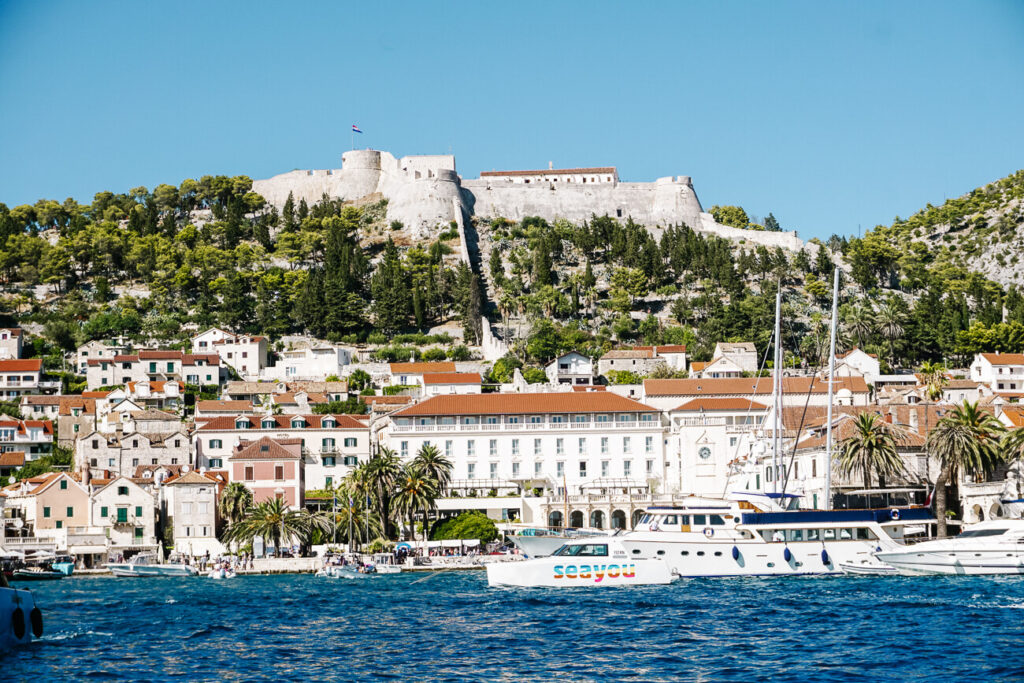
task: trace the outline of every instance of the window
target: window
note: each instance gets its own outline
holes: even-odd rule
[[[192,513],[192,502],[182,502],[182,514],[187,515]]]
[[[167,365],[167,372],[169,373],[173,373],[174,371],[174,363],[172,362],[168,362]]]
[[[812,478],[817,476],[817,460],[816,458],[812,458],[811,463],[812,475],[811,473]]]
[[[453,440],[446,440],[444,450],[445,456],[450,458],[452,456],[453,448]]]
[[[404,458],[408,458],[409,454],[409,441],[401,441],[400,446],[400,455]]]
[[[117,510],[117,523],[126,523],[128,520],[128,507],[119,507]]]
[[[498,467],[497,463],[491,462],[489,467],[490,479],[497,479],[497,471]]]
[[[627,477],[631,476],[631,468],[632,462],[629,460],[624,460],[623,463],[623,475]]]
[[[541,424],[543,421],[543,417],[541,416],[531,416],[529,420],[531,424]]]
[[[305,421],[301,418],[296,418],[291,421],[291,427],[294,429],[303,429],[306,425]]]
[[[512,473],[513,477],[518,477],[519,473],[519,462],[513,462],[512,465]]]
[[[326,467],[332,467],[336,465],[336,456],[322,456],[322,465]]]
[[[467,479],[471,480],[475,478],[475,463],[467,463]]]
[[[59,486],[60,490],[67,490],[68,486],[67,480],[63,479],[62,479]]]
[[[218,449],[222,448],[222,440],[218,439],[211,439],[208,446],[212,449]]]
[[[489,439],[489,455],[493,456],[497,455],[497,439]]]
[[[587,465],[586,461],[579,461],[579,476],[584,479],[587,475]]]
[[[48,519],[51,515],[51,508],[49,507],[44,507],[43,510],[43,517]]]
[[[645,439],[645,453],[654,453],[654,436],[646,436]]]
[[[539,438],[535,438],[533,442],[533,451],[534,455],[542,455],[542,440]]]
[[[586,439],[582,437],[578,439],[577,453],[581,455],[586,452]]]
[[[534,464],[534,476],[540,476],[542,472],[542,463],[539,461],[535,461]]]
[[[276,426],[276,421],[273,419],[265,419],[261,421],[261,429],[274,429]]]
[[[358,464],[358,458],[355,456],[345,456],[343,459],[343,464],[346,466],[353,467]]]
[[[609,451],[609,437],[601,437],[600,447],[602,454],[607,454]]]
[[[556,454],[564,454],[564,438],[556,438]]]
[[[245,466],[244,471],[244,479],[247,481],[254,481],[254,470],[253,466]]]
[[[209,466],[212,468],[222,468],[222,459],[218,458],[210,458],[209,461]]]
[[[632,453],[631,444],[631,437],[623,437],[623,453]]]
[[[650,459],[649,458],[646,462],[646,472],[649,474],[653,474],[654,470],[654,465],[655,461]]]
[[[139,540],[143,539],[144,531],[143,527],[135,527],[134,532],[134,536],[135,540]]]
[[[321,423],[321,427],[327,429],[332,429],[336,427],[336,423],[333,418],[329,417],[323,419]]]
[[[157,363],[152,361],[149,365],[149,372],[152,373],[156,373],[157,371]]]
[[[333,478],[329,476],[325,478],[325,488],[330,490],[333,486]]]
[[[730,437],[729,442],[730,447],[735,447],[737,442],[737,437]]]
[[[335,447],[335,440],[332,438],[323,438],[322,441],[322,446],[321,451],[332,451]]]
[[[564,476],[564,462],[560,461],[556,463],[556,474],[559,478]]]
[[[73,426],[73,431],[74,433],[78,433],[81,425],[75,424]]]
[[[63,528],[63,523],[61,520],[57,520],[55,524],[57,529],[59,529]]]
[[[475,455],[475,440],[467,440],[467,455],[471,457]]]
[[[99,447],[99,442],[96,438],[91,441],[91,445],[92,449],[98,449]]]
[[[119,486],[117,490],[119,496],[125,496],[129,495],[129,488],[126,486]]]
[[[604,414],[600,414],[595,416],[595,421],[601,423],[610,421],[609,416]]]
[[[284,480],[284,469],[282,465],[275,465],[275,480],[280,481]]]
[[[108,507],[104,506],[100,508],[100,515],[103,519],[108,517]]]
[[[135,511],[136,517],[142,517],[143,513],[143,509],[142,506],[136,506]]]
[[[69,518],[74,516],[74,508],[70,506],[66,508],[66,517],[70,517]]]
[[[497,424],[500,422],[499,421],[498,417],[494,416],[490,416],[485,418],[485,424]]]
[[[640,415],[640,421],[645,422],[653,422],[655,419],[655,415],[651,413],[647,413]]]
[[[517,439],[512,439],[512,456],[519,456],[519,439],[515,438]]]

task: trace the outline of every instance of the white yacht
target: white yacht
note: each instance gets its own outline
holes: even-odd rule
[[[194,576],[199,573],[194,567],[183,564],[160,564],[154,554],[144,553],[132,557],[127,563],[118,563],[105,565],[115,577],[183,577]]]
[[[627,551],[629,559],[664,559],[673,573],[683,577],[716,576],[843,574],[842,565],[885,571],[885,566],[872,554],[902,548],[905,527],[933,521],[930,510],[923,507],[904,507],[887,509],[815,510],[786,509],[779,501],[795,504],[797,497],[786,494],[737,494],[734,500],[690,498],[681,505],[649,508],[633,530],[615,537]]]
[[[591,537],[565,543],[550,556],[521,561],[499,562],[486,564],[487,577],[489,586],[531,587],[592,587],[658,585],[671,583],[675,578],[667,562],[662,559],[637,559],[630,557],[626,549],[613,537]]]
[[[581,528],[544,527],[521,525],[516,525],[509,528],[508,538],[526,557],[533,558],[550,556],[568,542],[580,539],[611,535],[611,531],[599,529]]]
[[[957,536],[894,549],[884,549],[874,556],[902,574],[944,574],[969,575],[1024,574],[1024,520],[1001,519],[982,522],[972,525]]]

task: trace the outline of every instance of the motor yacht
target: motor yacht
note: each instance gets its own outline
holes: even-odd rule
[[[875,553],[875,557],[887,565],[894,567],[899,573],[909,575],[930,574],[979,575],[1014,574],[1024,574],[1024,520],[1001,519],[982,522],[972,525],[956,537],[925,542],[900,548],[888,549]]]
[[[651,585],[668,584],[675,578],[667,562],[660,558],[646,559],[632,558],[626,548],[614,537],[590,537],[566,542],[550,556],[520,561],[490,563],[486,565],[487,577],[489,586],[532,587],[594,587]]]
[[[182,564],[160,564],[155,555],[150,553],[143,553],[133,557],[126,563],[105,564],[114,576],[121,577],[186,577],[198,575],[198,571],[193,566]]]
[[[529,558],[547,557],[551,555],[568,542],[581,539],[606,536],[613,532],[601,529],[522,526],[517,525],[509,529],[515,533],[509,533],[508,538],[519,550],[523,555]]]
[[[690,498],[679,505],[648,508],[633,531],[619,534],[616,539],[626,550],[631,560],[663,559],[674,573],[684,577],[717,576],[836,574],[844,572],[840,565],[856,566],[865,569],[885,567],[873,554],[881,550],[897,550],[903,547],[905,527],[933,521],[930,510],[922,507],[852,510],[793,510],[797,498],[776,494],[740,495],[737,500]]]

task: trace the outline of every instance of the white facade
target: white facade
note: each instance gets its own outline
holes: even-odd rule
[[[109,345],[99,341],[94,340],[86,343],[78,347],[76,351],[76,365],[78,374],[85,374],[88,368],[89,360],[96,359],[102,359],[111,360],[116,356],[127,352],[128,348],[126,345]]]
[[[200,473],[193,471],[171,480],[165,484],[165,493],[173,528],[173,541],[175,550],[190,556],[199,556],[209,552],[211,557],[222,554],[225,549],[217,537],[218,514],[217,510],[219,486],[217,482]]]
[[[94,432],[78,439],[75,445],[76,455],[76,469],[80,470],[88,466],[92,471],[105,470],[118,475],[129,476],[141,465],[187,465],[190,461],[190,437],[182,430],[164,434],[142,433],[107,434]]]
[[[0,359],[17,359],[21,357],[23,348],[23,331],[19,328],[0,328]]]
[[[424,396],[480,394],[482,380],[479,373],[429,373],[422,375],[423,389]]]
[[[157,545],[155,534],[156,507],[153,495],[126,477],[120,476],[92,494],[90,502],[91,526],[102,529],[109,541],[108,549],[112,551],[139,550],[155,549]]]
[[[976,356],[970,367],[970,379],[987,385],[995,394],[1024,394],[1024,354],[992,354],[984,353]]]
[[[712,357],[712,362],[723,357],[729,358],[734,363],[743,371],[751,373],[756,373],[759,369],[759,360],[756,348],[752,342],[730,343],[718,342],[715,346]]]
[[[0,397],[9,400],[14,399],[26,394],[49,394],[56,393],[60,388],[60,381],[43,380],[42,360],[37,359],[12,359],[10,360],[0,360]]]
[[[545,366],[545,371],[549,384],[591,385],[594,383],[595,371],[593,360],[589,357],[574,351],[559,356]]]
[[[263,369],[261,373],[261,380],[287,381],[300,380],[322,380],[331,376],[341,376],[344,367],[352,362],[349,349],[325,345],[321,346],[292,349],[280,352],[274,365]]]
[[[877,381],[881,374],[879,359],[873,354],[869,354],[858,348],[854,348],[846,353],[836,355],[836,376],[863,376],[868,384],[874,385]]]

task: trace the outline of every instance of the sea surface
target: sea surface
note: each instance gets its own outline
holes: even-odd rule
[[[363,580],[319,579],[309,575],[251,576],[219,581],[207,579],[76,577],[31,586],[45,615],[45,636],[28,648],[0,656],[0,680],[12,681],[125,680],[297,681],[320,680],[702,681],[1024,681],[1024,578],[978,577],[821,577],[688,579],[669,586],[584,589],[490,589],[483,572],[382,575]]]

